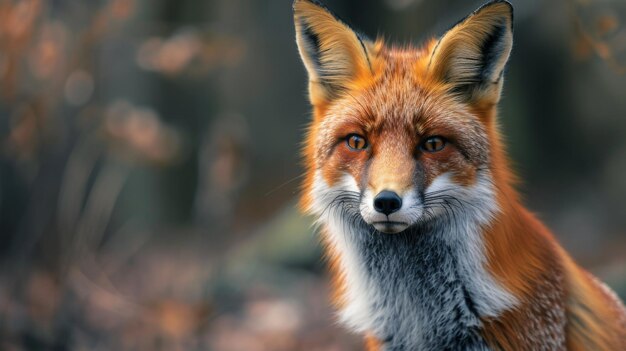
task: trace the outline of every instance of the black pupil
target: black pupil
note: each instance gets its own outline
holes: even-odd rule
[[[428,139],[425,144],[425,149],[428,151],[432,152],[439,151],[443,146],[443,142],[440,138],[436,137],[435,137]]]

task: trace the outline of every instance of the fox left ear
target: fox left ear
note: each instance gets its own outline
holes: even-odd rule
[[[430,58],[429,72],[436,79],[449,85],[451,90],[466,100],[475,103],[495,104],[499,101],[503,80],[503,72],[512,48],[513,20],[513,7],[508,1],[496,0],[481,7],[447,32],[440,40],[434,48]]]
[[[338,96],[360,77],[366,74],[371,74],[372,68],[371,55],[375,51],[374,43],[364,39],[336,17],[323,5],[316,0],[295,0],[293,4],[296,33],[296,38],[300,54],[308,73],[309,79],[309,92],[311,103],[315,105],[323,104],[330,101]]]

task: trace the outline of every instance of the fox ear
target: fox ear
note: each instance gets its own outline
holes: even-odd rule
[[[331,100],[345,90],[361,75],[371,73],[370,53],[374,50],[372,43],[364,39],[333,15],[324,5],[314,0],[295,0],[293,4],[296,33],[296,38],[300,54],[309,76],[309,88],[310,100],[314,106]]]
[[[429,71],[435,78],[449,85],[452,91],[468,101],[476,103],[481,102],[489,104],[495,104],[499,101],[503,80],[503,72],[512,48],[513,9],[511,4],[502,0],[497,0],[486,4],[460,22],[446,33],[434,48],[431,55]]]

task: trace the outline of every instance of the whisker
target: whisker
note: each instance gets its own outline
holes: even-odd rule
[[[300,175],[295,177],[279,185],[273,189],[264,194],[266,197],[281,189],[286,186],[303,177],[307,175],[306,174],[302,174]]]

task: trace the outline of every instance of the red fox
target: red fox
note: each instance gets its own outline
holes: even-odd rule
[[[318,218],[323,230],[322,239],[333,276],[334,298],[342,324],[364,336],[369,350],[626,350],[626,308],[609,288],[577,265],[542,224],[520,202],[498,130],[497,107],[503,85],[503,72],[512,48],[513,8],[507,1],[493,1],[479,8],[436,40],[431,40],[421,47],[388,47],[381,38],[373,42],[351,29],[316,0],[295,0],[293,6],[298,48],[309,77],[309,97],[314,111],[304,147],[306,170],[301,207]]]

